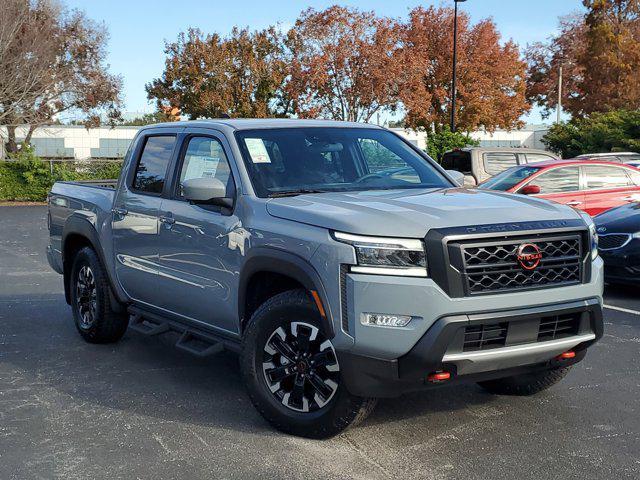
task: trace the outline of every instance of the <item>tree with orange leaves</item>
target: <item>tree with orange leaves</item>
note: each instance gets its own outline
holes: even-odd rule
[[[283,101],[282,90],[288,73],[282,38],[275,28],[271,27],[263,31],[253,32],[243,29],[234,28],[229,37],[223,38],[216,34],[205,35],[199,29],[191,29],[179,35],[178,40],[165,46],[167,56],[163,76],[146,85],[148,99],[155,99],[159,110],[176,109],[194,119],[202,117],[214,118],[227,115],[241,117],[267,117],[287,115],[291,104]]]
[[[399,42],[399,32],[395,23],[389,19],[377,17],[374,12],[366,12],[339,6],[333,6],[319,12],[312,8],[304,10],[287,36],[287,44],[291,53],[290,80],[286,89],[294,104],[296,113],[301,117],[319,117],[337,120],[368,122],[377,112],[396,109],[397,101],[397,80],[401,66],[394,54]]]
[[[526,65],[520,58],[518,47],[513,41],[502,43],[494,22],[486,18],[473,26],[465,12],[458,14],[458,46],[456,123],[461,130],[507,128],[520,126],[520,117],[529,111],[530,107],[525,97],[525,81]],[[418,7],[410,12],[408,24],[402,26],[402,47],[395,55],[401,59],[402,66],[399,87],[399,97],[406,110],[406,125],[414,127],[425,127],[440,131],[448,122],[451,110],[451,86],[453,30],[454,13],[452,8]]]
[[[547,114],[558,105],[558,75],[561,65],[563,69],[562,103],[565,110],[578,117],[595,112],[603,112],[618,109],[640,109],[640,0],[583,0],[587,11],[585,15],[575,15],[561,20],[560,33],[548,42],[532,44],[525,53],[529,66],[527,95],[530,100],[545,108]]]

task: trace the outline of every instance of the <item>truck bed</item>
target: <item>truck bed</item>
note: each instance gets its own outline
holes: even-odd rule
[[[93,225],[101,238],[110,238],[111,218],[111,211],[115,195],[116,180],[101,180],[103,181],[75,182],[56,182],[53,186],[49,195],[49,208],[50,244],[48,252],[55,270],[62,270],[62,258],[61,247],[65,223],[70,216],[75,214]],[[109,241],[105,244],[110,245]],[[107,236],[103,237],[106,232]]]

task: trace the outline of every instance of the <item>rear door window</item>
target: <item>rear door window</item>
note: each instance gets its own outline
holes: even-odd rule
[[[471,156],[470,152],[460,151],[455,151],[453,152],[448,152],[443,155],[441,163],[442,167],[447,170],[453,170],[458,171],[465,174],[472,174],[471,160]]]
[[[555,160],[555,158],[549,155],[542,154],[538,153],[526,153],[527,164],[528,163],[533,163],[552,160]]]
[[[631,180],[627,174],[626,169],[622,168],[617,168],[612,166],[598,165],[584,167],[586,175],[587,185],[587,189],[591,190],[596,189],[622,188],[632,186]]]
[[[541,190],[540,194],[545,194],[565,192],[578,191],[580,188],[580,174],[578,166],[574,167],[568,167],[556,168],[545,172],[533,179],[529,184],[539,186]]]
[[[150,194],[161,194],[163,190],[168,166],[170,162],[176,139],[173,135],[166,135],[164,136],[151,136],[147,138],[141,155],[137,165],[132,185],[133,189],[139,192]]]
[[[496,152],[492,153],[486,153],[483,155],[484,161],[485,172],[490,175],[495,175],[517,165],[517,155],[514,153],[501,153]]]

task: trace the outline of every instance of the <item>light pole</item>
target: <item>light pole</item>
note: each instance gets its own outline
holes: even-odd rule
[[[453,54],[452,88],[451,111],[451,115],[450,128],[452,132],[456,132],[455,121],[456,95],[457,94],[456,85],[456,78],[457,56],[457,25],[458,3],[466,1],[467,0],[454,0],[454,11]]]

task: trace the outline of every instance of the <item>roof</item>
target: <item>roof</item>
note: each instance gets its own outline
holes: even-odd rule
[[[217,128],[224,127],[236,130],[260,129],[279,128],[329,127],[346,128],[372,128],[381,129],[378,125],[365,123],[347,122],[328,120],[284,119],[284,118],[246,119],[209,119],[162,123],[150,125],[143,128],[182,127]]]
[[[446,153],[457,151],[462,151],[469,152],[473,151],[484,152],[494,152],[517,153],[540,153],[554,156],[556,155],[552,152],[540,149],[529,148],[519,147],[465,147],[462,148],[450,150]]]
[[[602,161],[585,159],[575,158],[574,159],[558,160],[553,160],[531,163],[523,164],[517,166],[526,167],[543,167],[543,168],[559,166],[580,165],[606,165],[619,167],[621,166],[623,167],[627,164],[622,164],[618,162]]]
[[[578,155],[578,156],[574,158],[595,158],[602,157],[623,156],[636,156],[640,155],[639,153],[633,152],[607,152],[605,153],[595,153]]]

